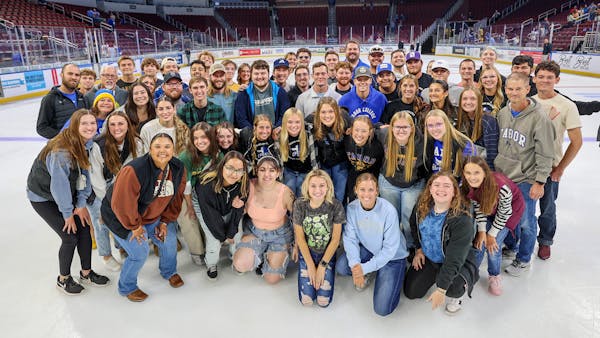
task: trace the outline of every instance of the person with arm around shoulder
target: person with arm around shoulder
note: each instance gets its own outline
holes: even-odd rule
[[[431,286],[437,286],[427,299],[435,310],[446,301],[445,312],[450,315],[456,314],[461,308],[461,303],[465,293],[470,294],[474,284],[479,279],[478,270],[474,263],[473,254],[469,255],[475,233],[472,219],[469,215],[469,211],[460,194],[458,184],[452,173],[443,171],[435,174],[430,178],[413,211],[411,218],[411,228],[416,242],[416,252],[408,271],[404,287],[406,297],[410,299],[424,298]]]
[[[89,177],[90,161],[87,153],[91,148],[97,129],[96,118],[88,109],[80,109],[73,113],[69,127],[64,129],[48,142],[34,161],[27,180],[27,196],[33,208],[61,239],[61,244],[59,252],[59,269],[60,273],[57,279],[57,288],[68,295],[80,294],[84,289],[83,284],[98,286],[105,286],[110,282],[107,277],[96,274],[91,268],[91,259],[92,243],[90,231],[91,221],[86,205],[86,201],[90,195],[92,190]],[[70,273],[74,252],[77,247],[82,269],[79,275],[79,283],[72,278]]]
[[[120,170],[113,185],[108,188],[101,207],[102,218],[113,234],[115,239],[128,255],[123,263],[118,285],[118,293],[133,302],[142,302],[149,296],[138,287],[138,275],[148,256],[150,248],[148,240],[152,241],[159,251],[159,268],[161,276],[175,289],[185,284],[177,272],[177,250],[176,221],[181,209],[186,181],[185,169],[181,161],[174,157],[175,147],[172,137],[165,133],[157,133],[150,142],[150,149],[148,153],[131,161]]]
[[[135,128],[124,111],[114,111],[106,118],[104,131],[95,139],[90,154],[91,165],[90,176],[94,196],[87,199],[87,207],[91,216],[99,255],[103,258],[103,262],[110,271],[120,271],[121,264],[112,255],[110,244],[109,230],[100,217],[101,202],[105,196],[108,185],[112,183],[122,167],[133,159],[143,155],[143,147],[142,142],[137,135]]]
[[[345,221],[345,212],[341,202],[335,199],[333,185],[330,176],[324,171],[316,168],[308,173],[302,185],[302,197],[294,201],[293,216],[294,232],[299,253],[298,288],[299,301],[304,305],[309,306],[316,302],[321,307],[327,307],[332,302],[334,290],[336,251],[340,243],[342,225]]]
[[[363,173],[356,179],[355,192],[358,198],[347,205],[347,221],[343,234],[343,240],[345,251],[338,259],[336,265],[336,272],[341,275],[352,276],[355,288],[359,291],[363,290],[375,279],[373,299],[373,306],[375,313],[381,316],[386,316],[392,313],[398,306],[406,269],[406,258],[408,254],[404,237],[400,230],[396,209],[385,199],[378,197],[378,190],[377,179],[372,173]]]
[[[251,181],[246,210],[250,221],[233,258],[233,266],[236,271],[242,273],[254,270],[262,264],[261,270],[264,280],[270,284],[275,284],[284,278],[289,260],[289,254],[293,241],[293,230],[287,215],[292,211],[294,196],[290,189],[285,184],[278,182],[282,169],[278,160],[274,157],[267,155],[258,160],[256,168],[257,178]]]

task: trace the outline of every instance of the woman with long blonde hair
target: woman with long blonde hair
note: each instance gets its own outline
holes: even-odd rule
[[[254,178],[256,175],[255,168],[260,158],[268,155],[274,157],[279,161],[281,161],[279,147],[279,143],[274,141],[272,135],[273,129],[273,125],[270,118],[264,114],[260,114],[255,116],[253,123],[253,127],[245,127],[240,133],[240,151],[248,162],[249,164],[249,169]]]
[[[382,166],[379,175],[380,196],[390,202],[396,209],[400,218],[400,227],[406,239],[408,248],[414,247],[414,241],[410,232],[409,219],[411,212],[424,185],[423,176],[423,137],[421,133],[416,127],[409,111],[399,111],[392,117],[389,127],[381,130],[380,134],[385,153]]]
[[[283,164],[283,181],[292,191],[296,196],[300,196],[302,183],[307,173],[312,169],[317,167],[316,152],[314,148],[314,141],[311,132],[307,130],[304,121],[304,114],[299,110],[293,107],[286,110],[283,116],[281,132],[279,136],[279,148],[281,152],[281,160]]]
[[[505,106],[507,102],[507,98],[503,92],[503,80],[502,76],[494,66],[490,66],[482,68],[481,76],[479,79],[479,84],[482,89],[483,99],[482,105],[483,111],[495,117],[499,110]]]
[[[460,173],[462,168],[463,154],[470,155],[475,155],[476,151],[472,141],[466,136],[454,128],[449,120],[447,115],[442,110],[434,109],[428,113],[425,119],[424,149],[423,160],[427,177],[440,171],[450,171],[454,173],[455,177],[460,177]]]

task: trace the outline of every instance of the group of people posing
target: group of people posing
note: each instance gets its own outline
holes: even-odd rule
[[[33,163],[27,184],[27,195],[34,209],[60,237],[58,288],[68,294],[80,294],[86,285],[105,286],[111,281],[91,269],[92,236],[107,270],[120,271],[118,293],[132,301],[144,301],[148,296],[138,286],[138,275],[153,245],[159,258],[160,275],[176,288],[185,284],[177,271],[178,229],[195,265],[205,266],[208,280],[218,281],[221,247],[226,246],[233,273],[255,272],[272,285],[285,277],[290,260],[298,263],[298,300],[304,305],[328,306],[332,302],[336,275],[349,276],[359,292],[374,283],[373,308],[381,317],[392,313],[399,304],[401,289],[408,299],[423,298],[435,286],[428,299],[434,308],[444,304],[447,314],[459,312],[465,294],[470,294],[479,277],[479,266],[487,252],[488,290],[494,295],[502,294],[501,265],[503,255],[513,261],[504,271],[517,277],[529,268],[537,240],[539,258],[548,260],[556,226],[556,201],[560,178],[583,144],[577,104],[553,89],[560,79],[560,66],[547,60],[534,67],[530,56],[516,56],[511,74],[504,78],[495,67],[495,49],[487,48],[481,53],[482,67],[476,71],[475,62],[467,58],[460,63],[461,83],[448,84],[449,66],[443,59],[434,62],[429,76],[418,52],[393,51],[391,64],[385,63],[382,47],[370,47],[368,64],[360,60],[358,42],[346,43],[346,61],[340,61],[337,52],[327,51],[324,62],[310,63],[311,51],[304,48],[274,62],[272,81],[268,62],[261,60],[239,67],[229,59],[217,64],[208,51],[191,63],[191,81],[183,83],[175,59],[142,61],[143,77],[133,76],[133,59],[120,58],[121,79],[115,67],[103,67],[99,84],[89,87],[83,96],[78,87],[85,71],[70,63],[62,67],[62,82],[42,100],[37,128],[40,134],[50,139]],[[79,282],[71,277],[71,264],[76,248],[82,261]],[[111,236],[125,256],[119,260],[112,255]],[[571,141],[564,154],[562,147],[565,131]],[[157,85],[157,70],[163,71],[162,83]],[[535,217],[538,199],[542,215]],[[237,68],[238,82],[232,81]]]

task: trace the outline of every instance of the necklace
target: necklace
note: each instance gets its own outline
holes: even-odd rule
[[[237,182],[236,184],[232,185],[230,189],[229,190],[225,187],[223,187],[223,192],[224,190],[227,194],[227,204],[230,200],[230,193],[234,190],[235,190],[237,186]]]

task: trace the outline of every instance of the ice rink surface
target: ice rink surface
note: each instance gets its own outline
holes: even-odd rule
[[[33,160],[45,143],[34,131],[41,97],[0,106],[0,119],[6,122],[0,132],[0,161],[6,184],[2,194],[2,226],[0,266],[3,270],[0,286],[4,293],[0,298],[0,336],[5,337],[308,337],[532,337],[583,338],[600,337],[600,225],[596,211],[600,211],[600,150],[595,140],[600,118],[600,113],[582,117],[584,144],[577,157],[562,177],[558,202],[558,227],[551,259],[544,261],[533,257],[532,269],[517,279],[503,273],[504,295],[496,297],[487,293],[487,275],[485,264],[481,267],[481,279],[474,289],[472,298],[464,300],[462,312],[452,318],[439,309],[434,312],[425,300],[409,300],[402,296],[399,307],[388,317],[380,318],[372,310],[373,287],[360,293],[354,290],[351,277],[336,277],[334,300],[328,308],[304,308],[298,301],[296,267],[291,263],[286,280],[272,287],[254,274],[235,276],[226,257],[219,263],[219,280],[214,283],[206,279],[206,269],[194,266],[185,248],[178,256],[178,271],[186,284],[175,290],[158,274],[158,258],[151,254],[139,276],[139,286],[151,296],[143,303],[133,303],[117,294],[118,273],[107,271],[94,250],[92,266],[94,270],[111,278],[113,284],[105,288],[88,287],[83,295],[69,297],[56,290],[58,237],[33,210],[25,196],[26,178]],[[600,79],[563,74],[557,89],[576,100],[600,100]],[[458,58],[445,58],[451,65],[451,82],[458,82]],[[77,254],[71,270],[77,277],[79,266]],[[506,75],[511,71],[509,65],[499,65],[500,72]],[[184,77],[189,77],[188,69],[182,69]],[[425,64],[432,56],[425,56]]]

